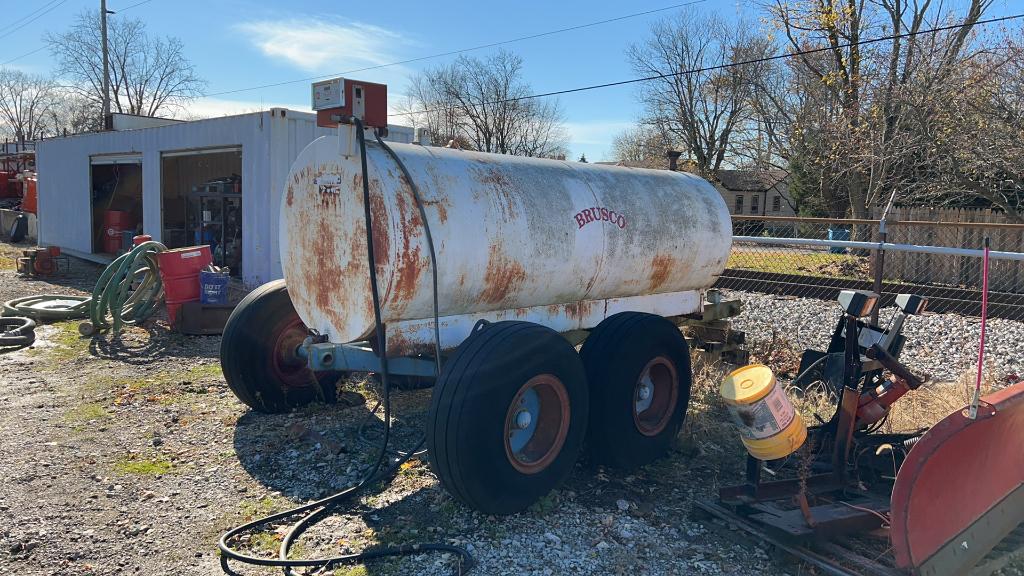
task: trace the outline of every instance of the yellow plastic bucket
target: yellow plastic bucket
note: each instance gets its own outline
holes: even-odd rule
[[[753,364],[736,369],[726,376],[721,386],[720,393],[727,405],[731,416],[740,433],[742,441],[750,454],[760,460],[772,460],[786,457],[800,448],[806,440],[807,430],[802,417],[798,414],[782,388],[778,386],[774,375],[769,367],[759,364]]]

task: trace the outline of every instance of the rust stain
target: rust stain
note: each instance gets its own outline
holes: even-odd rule
[[[379,267],[387,263],[390,259],[391,250],[386,207],[383,198],[378,194],[370,194],[370,207],[373,231],[374,259],[375,264]]]
[[[438,219],[440,224],[445,224],[448,218],[447,207],[447,202],[440,200],[423,200],[424,207],[433,207],[437,213]]]
[[[653,291],[665,284],[669,277],[675,264],[675,259],[671,256],[662,254],[658,254],[652,260],[650,266],[649,285],[649,289]]]
[[[502,251],[499,245],[495,244],[490,247],[490,253],[487,268],[484,275],[485,287],[480,297],[487,304],[498,304],[503,302],[520,288],[526,277],[525,270],[519,262],[509,259]]]
[[[389,307],[395,314],[402,314],[417,293],[421,283],[420,278],[428,268],[428,261],[423,257],[419,243],[413,241],[422,234],[423,223],[418,210],[414,205],[415,201],[412,190],[404,184],[395,197],[395,204],[398,214],[398,226],[400,234],[394,282],[388,294]]]
[[[370,310],[369,299],[361,298],[353,302],[347,297],[352,291],[338,289],[339,283],[360,282],[367,278],[366,245],[365,234],[360,230],[345,230],[338,227],[339,219],[337,201],[327,202],[322,198],[316,198],[317,186],[314,179],[324,173],[332,170],[337,174],[338,166],[319,166],[314,170],[308,167],[296,173],[294,186],[290,186],[289,205],[294,214],[292,225],[315,231],[315,234],[295,234],[294,239],[301,242],[300,248],[302,256],[298,262],[294,262],[304,280],[300,285],[304,290],[293,290],[292,297],[310,304],[326,316],[332,326],[345,327],[353,312],[362,310],[364,314]],[[340,248],[346,246],[350,251],[347,259]],[[315,194],[301,194],[304,189]],[[300,192],[295,195],[293,187]]]
[[[294,185],[289,183],[287,190],[286,199],[286,203],[289,208],[293,205],[294,197]]]
[[[580,302],[571,303],[564,305],[564,308],[566,316],[575,320],[582,320],[590,315],[595,301],[578,301]]]

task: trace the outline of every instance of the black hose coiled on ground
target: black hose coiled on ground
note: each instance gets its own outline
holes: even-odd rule
[[[33,319],[22,317],[0,317],[0,353],[9,352],[29,346],[35,342],[35,334],[34,330],[36,325]]]

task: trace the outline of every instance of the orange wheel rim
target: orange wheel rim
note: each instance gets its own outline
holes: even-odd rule
[[[645,436],[655,436],[663,431],[671,420],[678,400],[678,376],[674,363],[665,356],[658,356],[651,360],[641,372],[634,385],[632,409],[634,423],[638,431]]]
[[[508,461],[518,471],[524,474],[536,474],[547,468],[560,453],[567,436],[571,412],[568,393],[561,380],[550,374],[542,374],[532,378],[521,387],[507,409],[504,427],[504,444]]]

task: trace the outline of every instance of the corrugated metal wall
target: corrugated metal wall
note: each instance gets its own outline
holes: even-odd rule
[[[313,114],[283,109],[273,109],[268,111],[129,131],[96,133],[46,140],[39,143],[37,157],[39,180],[39,242],[84,254],[92,252],[90,157],[108,154],[141,154],[143,163],[143,231],[159,240],[162,234],[161,155],[166,152],[242,146],[243,218],[243,281],[253,286],[282,277],[278,240],[281,197],[290,165],[304,147],[316,137],[336,133],[330,129],[317,128]],[[408,141],[411,133],[397,126],[389,140]]]

